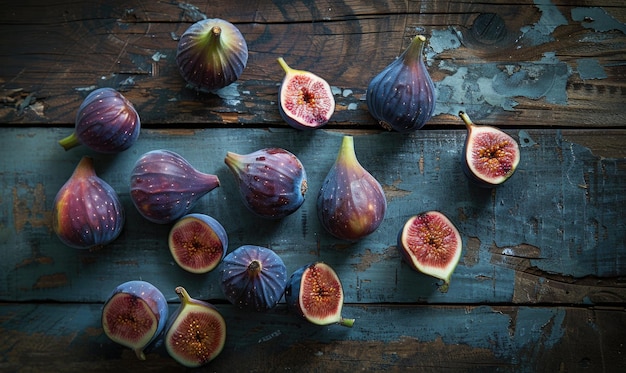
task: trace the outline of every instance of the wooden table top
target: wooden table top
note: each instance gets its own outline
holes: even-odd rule
[[[224,351],[205,368],[210,371],[547,371],[626,371],[626,7],[622,0],[590,1],[499,1],[492,3],[457,1],[257,1],[246,6],[224,1],[47,1],[0,2],[0,160],[0,371],[184,371],[160,345],[149,351],[145,362],[107,338],[99,321],[103,303],[116,285],[134,279],[148,280],[164,292],[172,312],[178,305],[174,287],[183,285],[193,297],[213,302],[226,319],[228,331]],[[353,328],[312,325],[289,313],[284,303],[265,313],[250,313],[232,307],[218,286],[218,274],[193,275],[177,267],[166,246],[170,226],[151,223],[138,214],[129,197],[129,173],[140,155],[155,148],[177,151],[201,171],[217,175],[222,185],[202,198],[193,210],[218,218],[229,234],[229,252],[246,243],[269,247],[281,256],[289,272],[316,259],[332,264],[345,286],[345,315],[357,319]],[[382,184],[389,207],[379,230],[353,245],[328,235],[317,220],[315,198],[323,180],[334,161],[344,134],[353,134],[358,161]],[[52,230],[53,199],[83,155],[93,156],[96,172],[119,193],[128,218],[119,239],[97,251],[69,249]],[[385,131],[368,112],[364,94],[370,79],[398,56],[416,34],[427,35],[426,62],[437,91],[435,115],[420,131],[403,134]],[[287,148],[301,159],[308,174],[309,190],[304,205],[292,215],[276,221],[258,218],[244,208],[224,160],[227,150],[243,154],[271,146]],[[195,21],[208,17],[234,22],[247,40],[250,55],[246,69],[236,82],[212,95],[187,88],[174,59],[179,36]],[[77,108],[88,93],[99,87],[112,87],[123,93],[139,112],[143,126],[138,142],[118,155],[102,155],[80,146],[65,152],[56,142],[72,132]],[[429,209],[444,212],[460,230],[464,249],[447,293],[437,292],[438,280],[412,271],[396,251],[396,234],[408,217]],[[458,111],[466,111],[475,122],[500,127],[520,142],[521,163],[512,178],[496,189],[479,189],[470,184],[459,165],[466,133]],[[335,94],[336,112],[324,129],[305,132],[288,127],[279,114],[276,95],[284,74],[275,59],[282,56],[295,68],[312,71],[328,80]]]

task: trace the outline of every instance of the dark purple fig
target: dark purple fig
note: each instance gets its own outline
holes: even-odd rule
[[[173,222],[189,212],[200,198],[220,185],[219,178],[215,175],[203,173],[194,168],[187,160],[177,153],[167,150],[155,150],[146,153],[137,161],[131,173],[130,184],[130,196],[139,213],[151,222],[162,224]]]
[[[462,239],[457,229],[445,215],[437,211],[428,211],[409,218],[399,232],[397,248],[404,260],[415,270],[445,281],[438,289],[442,292],[447,292],[451,276],[459,261],[462,249]]]
[[[162,293],[153,285],[145,281],[128,281],[116,287],[105,303],[102,313],[101,321],[104,332],[111,340],[133,350],[141,361],[146,359],[144,351],[147,346],[154,342],[164,329],[168,318],[168,304]]]
[[[244,155],[228,152],[225,161],[235,178],[244,204],[252,212],[263,218],[276,219],[282,218],[294,212],[303,204],[307,187],[307,180],[306,173],[302,164],[296,156],[288,151],[280,148],[266,148]]]
[[[164,344],[170,356],[182,365],[192,368],[203,366],[218,356],[223,349],[226,337],[226,324],[224,318],[213,305],[190,297],[186,290],[179,286],[175,290],[180,299],[181,303],[178,309],[170,318],[167,324]]]
[[[315,129],[323,126],[329,121],[335,110],[335,100],[329,85],[324,79],[310,72],[301,70],[296,70],[289,67],[282,57],[277,59],[286,74],[279,88],[279,111],[282,117],[288,124],[294,128],[302,130],[307,129]]]
[[[74,248],[85,249],[96,249],[110,243],[120,235],[125,222],[125,215],[123,207],[115,190],[103,180],[96,175],[91,157],[83,157],[68,180],[61,188],[56,195],[52,212],[53,220],[53,230],[64,244]]]
[[[330,233],[337,238],[349,241],[357,241],[374,232],[383,221],[387,205],[384,192],[378,181],[366,170],[361,166],[356,157],[354,149],[354,141],[352,136],[344,136],[341,147],[335,162],[326,177],[319,192],[317,200],[317,213],[322,226]]]
[[[352,327],[355,320],[343,318],[341,314],[343,306],[344,298],[343,289],[339,278],[336,273],[328,264],[321,262],[316,262],[297,269],[291,276],[287,285],[285,292],[285,298],[289,310],[297,315],[314,324],[321,325],[339,324],[348,327]]]
[[[247,63],[248,57],[247,43],[238,28],[231,23],[222,19],[215,18],[198,21],[189,27],[180,38],[177,49],[176,61],[182,76],[190,85],[202,91],[213,91],[224,87],[236,81],[242,73]]]
[[[370,114],[378,120],[382,127],[388,130],[393,130],[403,133],[414,131],[422,128],[425,124],[434,114],[436,98],[436,93],[434,85],[423,60],[423,52],[426,39],[423,35],[418,35],[412,39],[408,48],[395,60],[370,81],[366,95],[366,101]]]
[[[86,97],[80,106],[76,116],[74,133],[58,142],[66,150],[82,144],[97,152],[104,153],[118,153],[127,149],[135,143],[140,133],[140,118],[133,106],[122,94],[111,88],[101,88],[93,91]]]
[[[286,268],[281,258],[273,251],[267,248],[251,245],[245,245],[238,248],[226,256],[221,265],[221,277],[220,284],[226,298],[233,304],[240,308],[255,311],[265,311],[274,307],[282,297],[287,283],[287,275]]]
[[[217,267],[226,254],[228,243],[228,239],[227,234],[223,226],[214,218],[204,214],[194,213],[184,216],[176,222],[170,230],[168,238],[168,244],[171,253],[174,259],[179,266],[189,272],[199,274],[208,272]]]
[[[488,188],[496,187],[510,178],[515,171],[520,161],[520,152],[517,142],[510,136],[499,129],[494,127],[483,125],[477,125],[473,123],[467,114],[461,111],[459,115],[465,123],[467,130],[467,135],[463,151],[463,159],[462,164],[463,170],[467,177],[478,186]]]

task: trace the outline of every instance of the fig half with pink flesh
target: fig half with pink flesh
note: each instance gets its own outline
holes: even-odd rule
[[[328,122],[333,114],[335,109],[335,100],[330,85],[322,78],[308,71],[292,69],[281,56],[278,61],[285,72],[285,76],[281,84],[279,91],[279,112],[285,121],[294,128],[303,130],[320,128]]]
[[[228,239],[227,234],[224,228],[217,220],[210,216],[198,213],[194,213],[184,216],[175,223],[170,230],[168,238],[168,244],[171,253],[174,259],[179,266],[189,272],[199,274],[208,272],[216,268],[224,257],[226,253],[228,245]]]
[[[182,365],[192,368],[199,367],[208,363],[220,354],[223,349],[226,338],[226,324],[224,319],[215,307],[209,303],[192,298],[183,287],[179,286],[175,290],[180,299],[181,303],[178,309],[170,318],[167,325],[164,344],[170,356]]]
[[[301,267],[292,274],[287,285],[285,292],[285,298],[289,310],[297,315],[314,324],[321,325],[337,324],[349,327],[353,326],[355,320],[342,317],[342,311],[344,299],[343,287],[337,274],[330,265],[322,262],[316,262]]]
[[[462,111],[458,113],[466,125],[467,131],[467,137],[464,145],[462,166],[464,172],[469,179],[480,187],[491,188],[495,187],[503,183],[511,177],[515,171],[520,161],[520,151],[517,142],[510,136],[501,130],[491,126],[474,124],[466,113]]]
[[[132,349],[140,360],[146,360],[144,349],[154,341],[164,329],[168,318],[168,307],[167,302],[160,290],[153,285],[145,281],[134,280],[126,282],[116,287],[105,303],[102,313],[101,321],[104,332],[112,341]]]
[[[443,213],[436,211],[427,211],[414,216],[408,219],[398,234],[398,242],[397,247],[404,260],[415,270],[445,281],[438,289],[442,292],[447,292],[452,274],[458,264],[462,250],[462,240],[458,230],[454,225]]]

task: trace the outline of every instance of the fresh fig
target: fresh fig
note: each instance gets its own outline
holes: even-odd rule
[[[398,234],[398,242],[397,247],[404,260],[415,270],[439,279],[445,282],[438,288],[442,292],[447,292],[451,276],[459,261],[462,249],[462,240],[458,230],[445,215],[437,211],[426,211],[408,219]]]
[[[292,274],[288,282],[285,292],[285,298],[289,310],[297,315],[314,324],[321,325],[339,324],[348,327],[352,327],[355,320],[341,317],[344,298],[343,289],[339,278],[334,270],[328,264],[321,262],[315,262],[299,268]]]
[[[151,284],[145,281],[128,281],[116,287],[105,303],[102,313],[101,321],[104,332],[112,341],[132,349],[140,360],[146,360],[144,351],[147,346],[154,342],[164,329],[168,318],[168,304],[161,291]]]
[[[220,284],[226,298],[233,304],[241,308],[256,311],[265,311],[274,307],[282,297],[287,283],[287,275],[286,268],[281,258],[271,249],[253,245],[244,245],[229,253],[222,262]]]
[[[303,204],[308,185],[305,169],[299,159],[293,154],[283,148],[265,148],[246,155],[241,155],[228,151],[225,161],[236,180],[244,205],[251,211],[261,217],[271,219],[277,219],[282,218],[293,213]]]
[[[196,169],[185,159],[180,155],[172,151],[160,149],[148,152],[142,155],[136,163],[131,173],[130,184],[130,193],[131,199],[141,215],[150,221],[160,224],[165,224],[175,221],[189,212],[200,198],[220,185],[218,176],[201,172]]]
[[[317,200],[317,213],[322,226],[331,234],[337,238],[349,241],[357,241],[374,232],[383,221],[387,205],[384,192],[379,182],[365,169],[361,165],[357,159],[354,148],[354,141],[352,136],[344,136],[341,147],[335,162],[326,177],[319,192]]]
[[[301,70],[297,70],[290,68],[282,57],[277,59],[286,74],[279,88],[279,111],[282,117],[288,124],[294,128],[302,130],[307,129],[315,129],[323,126],[329,121],[335,110],[335,100],[330,87],[326,80],[310,72]]]
[[[206,364],[218,356],[223,349],[226,337],[226,324],[224,319],[214,306],[206,302],[191,298],[185,289],[179,286],[175,290],[180,299],[181,303],[176,312],[171,316],[166,329],[165,340],[165,346],[170,356],[182,365],[192,368],[199,367]]]
[[[118,195],[110,185],[96,175],[91,158],[86,156],[81,159],[71,176],[58,192],[55,198],[52,212],[53,220],[53,230],[64,244],[74,248],[83,249],[96,249],[108,244],[116,239],[122,231],[125,221],[125,213]]]
[[[179,266],[189,272],[199,274],[208,272],[216,268],[226,254],[228,243],[228,239],[227,234],[223,226],[214,218],[205,214],[193,213],[184,216],[175,223],[170,230],[168,238],[168,244],[171,253],[174,259]]]
[[[199,20],[189,27],[180,37],[177,48],[176,61],[182,76],[191,86],[202,91],[214,91],[229,85],[237,80],[242,73],[247,63],[248,57],[248,50],[246,41],[237,27],[228,21],[217,18]]]
[[[423,60],[423,52],[426,41],[426,37],[422,35],[416,35],[412,40],[407,49],[396,59],[370,81],[366,95],[366,102],[370,113],[380,124],[385,129],[405,133],[421,129],[434,114],[436,95],[435,87]]]
[[[127,149],[135,143],[140,133],[140,117],[130,101],[113,88],[101,88],[93,91],[85,98],[78,110],[75,121],[75,128],[72,134],[58,142],[66,150],[82,144],[97,152],[104,153],[118,153]]]
[[[465,174],[472,182],[481,187],[490,188],[498,186],[510,178],[515,171],[520,161],[520,152],[517,142],[510,136],[499,129],[494,127],[483,125],[477,125],[473,123],[467,114],[462,111],[458,113],[467,127],[467,137],[464,145],[462,166]]]

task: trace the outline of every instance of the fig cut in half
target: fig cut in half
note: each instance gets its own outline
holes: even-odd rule
[[[285,291],[285,298],[289,310],[297,315],[314,324],[321,325],[339,324],[343,326],[352,327],[355,320],[342,317],[342,311],[344,299],[343,288],[338,276],[331,266],[322,262],[315,262],[299,268],[291,275]]]
[[[164,329],[168,316],[168,305],[162,293],[153,285],[145,281],[128,281],[116,287],[106,302],[103,308],[101,321],[104,332],[111,340],[124,346],[132,349],[140,360],[146,360],[144,349],[156,339]]]
[[[474,124],[466,113],[462,111],[458,113],[465,124],[467,129],[467,136],[464,146],[462,167],[465,174],[472,182],[481,187],[488,188],[493,188],[503,183],[511,177],[515,171],[520,161],[520,151],[517,142],[509,135],[497,128],[490,126]]]
[[[225,256],[228,245],[228,239],[227,234],[224,228],[217,220],[210,216],[198,213],[195,213],[184,216],[175,223],[170,230],[168,238],[168,245],[171,253],[174,259],[179,266],[189,272],[199,274],[206,273],[216,268]]]
[[[170,319],[165,336],[165,346],[170,356],[182,365],[192,368],[199,367],[206,364],[219,355],[223,349],[226,337],[226,324],[224,319],[214,306],[208,303],[191,298],[185,289],[179,285],[175,290],[181,301],[180,306]]]
[[[408,219],[399,233],[397,247],[404,260],[415,270],[444,281],[439,290],[445,293],[448,289],[451,276],[459,261],[462,250],[462,240],[458,230],[453,224],[443,213],[436,211],[426,211]]]
[[[333,114],[335,109],[335,100],[330,85],[322,78],[308,71],[292,69],[281,56],[278,61],[286,74],[281,84],[279,91],[279,111],[284,120],[292,127],[300,130],[320,128],[328,122]]]

